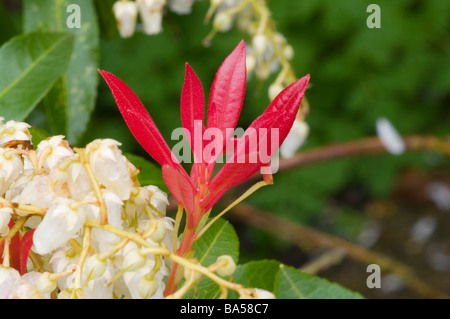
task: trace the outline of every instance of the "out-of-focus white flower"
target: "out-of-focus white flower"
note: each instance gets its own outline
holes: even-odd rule
[[[269,98],[271,101],[275,99],[278,94],[282,91],[283,91],[284,87],[284,86],[278,83],[272,83],[269,87]]]
[[[422,217],[417,221],[416,222],[411,229],[411,236],[414,241],[422,243],[426,242],[434,232],[436,228],[437,224],[437,220],[434,218],[430,216],[425,216],[423,217]]]
[[[0,196],[4,194],[11,186],[13,182],[17,179],[22,172],[23,168],[21,157],[12,150],[5,148],[0,148]]]
[[[11,215],[13,212],[12,208],[6,207],[2,207],[4,208],[0,208],[0,237],[3,237],[8,235],[9,231],[9,227],[8,225],[11,219]]]
[[[261,288],[256,288],[255,287],[254,292],[255,299],[276,299],[275,295],[272,293],[266,290],[260,289]]]
[[[225,32],[231,29],[233,20],[231,15],[225,12],[219,12],[214,16],[213,23],[213,28],[221,32]]]
[[[168,3],[170,10],[180,15],[186,15],[191,13],[194,0],[168,0]]]
[[[255,56],[251,54],[247,54],[246,57],[246,67],[247,73],[252,73],[256,66],[256,61]]]
[[[220,1],[216,1],[216,6],[218,3],[217,11],[219,12],[223,11],[228,10],[236,6],[240,0],[224,0]]]
[[[50,171],[54,167],[65,159],[74,156],[74,153],[69,144],[62,135],[56,135],[48,138],[40,142],[37,147],[37,157],[39,161],[43,166],[46,171]]]
[[[37,254],[46,254],[57,248],[62,246],[70,239],[78,236],[83,225],[85,218],[83,214],[79,212],[79,206],[77,202],[71,199],[58,197],[53,202],[42,221],[36,229],[33,238]]]
[[[309,131],[309,127],[307,123],[299,120],[295,120],[293,125],[290,131],[280,148],[280,153],[283,158],[288,158],[292,157],[295,153],[304,143],[308,135]]]
[[[132,188],[133,182],[129,173],[127,163],[127,159],[122,154],[117,146],[122,144],[112,139],[98,139],[86,145],[86,153],[89,158],[89,164],[98,182],[107,188],[115,192],[119,196],[121,200],[126,200],[130,197],[130,193]]]
[[[143,23],[143,30],[145,34],[151,35],[160,33],[162,29],[162,21],[163,11],[165,4],[165,0],[136,0],[140,15],[142,19]]]
[[[435,181],[428,184],[426,188],[426,192],[428,196],[433,202],[437,207],[445,211],[450,211],[450,187],[444,183]]]
[[[378,136],[380,140],[384,146],[391,154],[398,155],[402,154],[406,148],[404,141],[395,128],[389,120],[385,118],[379,118],[376,122],[376,129]]]
[[[262,55],[266,50],[268,44],[268,40],[267,37],[263,34],[256,34],[252,39],[252,45],[256,54],[258,55]]]
[[[10,141],[15,140],[22,140],[31,141],[31,135],[28,128],[32,127],[28,124],[23,122],[18,122],[11,120],[4,124],[0,125],[0,146]],[[0,118],[0,122],[4,119]]]
[[[18,283],[10,293],[8,298],[13,299],[50,299],[50,293],[43,293],[39,291],[36,286],[37,281],[41,274],[41,273],[35,271],[31,271],[23,275]]]
[[[21,193],[18,197],[18,201],[23,204],[28,204],[36,206],[42,208],[46,208],[50,207],[57,196],[54,190],[53,186],[53,182],[49,175],[41,174],[43,175],[35,175],[31,181],[26,185]]]
[[[122,38],[126,38],[131,37],[135,32],[138,10],[134,1],[116,1],[113,6],[113,12],[115,16],[118,26],[119,32]]]
[[[13,268],[7,267],[2,266],[4,265],[0,265],[0,299],[8,299],[11,292],[13,292],[17,285],[20,283],[21,277],[18,271]]]

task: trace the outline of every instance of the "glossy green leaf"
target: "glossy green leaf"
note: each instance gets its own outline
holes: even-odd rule
[[[51,136],[51,133],[44,129],[36,127],[32,127],[28,129],[32,137],[32,143],[35,148],[37,147],[37,146],[41,141],[46,139]]]
[[[280,268],[280,262],[273,260],[261,260],[259,261],[253,261],[242,265],[238,265],[234,274],[233,273],[233,278],[234,282],[239,283],[249,288],[258,288],[266,290],[272,292],[274,291],[274,285],[276,277]],[[239,295],[237,293],[231,292],[228,297],[231,298],[239,298]]]
[[[165,192],[168,192],[167,186],[166,186],[162,177],[161,169],[159,165],[158,166],[146,159],[140,156],[133,154],[126,153],[124,154],[131,163],[137,168],[141,170],[138,176],[139,181],[142,186],[152,185],[156,186]]]
[[[227,221],[223,219],[219,219],[195,242],[194,247],[195,250],[194,257],[198,259],[203,266],[208,266],[214,263],[220,255],[230,255],[237,265],[239,256],[239,240],[233,226]],[[201,299],[214,299],[220,296],[220,287],[208,278],[204,278],[198,284],[197,297]],[[186,297],[189,298],[194,298],[194,294],[192,290]]]
[[[8,120],[23,121],[32,110],[45,95],[56,81],[66,69],[70,60],[73,46],[73,36],[68,34],[56,33],[46,33],[36,32],[31,34],[20,35],[11,39],[0,48],[0,115]]]
[[[363,297],[357,293],[349,290],[335,283],[332,283],[326,280],[300,271],[292,267],[281,265],[275,283],[275,294],[278,299],[362,299]]]
[[[38,4],[31,0],[24,0],[24,30],[28,32],[36,30],[44,30],[66,32],[74,35],[74,53],[67,70],[58,81],[43,101],[49,121],[54,134],[64,134],[71,144],[76,144],[85,131],[95,104],[99,79],[97,73],[99,54],[99,30],[95,8],[92,0],[81,0],[76,2],[74,7],[69,0],[41,0]],[[78,17],[79,25],[76,24]]]

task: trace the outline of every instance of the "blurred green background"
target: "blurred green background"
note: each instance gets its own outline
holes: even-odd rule
[[[369,29],[366,24],[368,5],[374,1],[348,0],[273,0],[268,2],[278,29],[293,47],[295,52],[292,64],[297,76],[311,75],[311,87],[306,94],[310,104],[310,112],[305,120],[310,126],[310,134],[302,150],[353,140],[375,135],[375,120],[382,116],[388,118],[401,134],[432,134],[443,138],[450,132],[450,0],[413,0],[375,1],[381,8],[381,29]],[[450,160],[435,152],[408,152],[400,156],[384,155],[327,161],[275,174],[275,184],[259,191],[248,199],[248,203],[287,218],[357,242],[360,235],[370,221],[385,222],[388,218],[390,226],[382,230],[381,236],[399,235],[389,242],[373,247],[408,262],[418,259],[421,255],[407,255],[402,245],[397,253],[389,249],[407,240],[401,234],[430,209],[439,222],[438,228],[449,224],[449,215],[435,210],[429,200],[418,201],[416,192],[400,199],[395,196],[404,173],[411,171],[424,178],[413,179],[423,191],[431,178],[447,178]],[[189,62],[201,80],[207,95],[215,73],[223,60],[241,39],[249,40],[248,35],[233,29],[217,35],[209,47],[202,46],[202,41],[212,28],[203,22],[209,1],[195,1],[191,15],[181,16],[168,11],[164,16],[162,33],[151,37],[137,32],[132,38],[122,40],[107,22],[112,12],[103,11],[99,53],[99,67],[116,75],[129,85],[141,99],[169,143],[172,130],[180,126],[179,102],[184,76],[184,63]],[[129,132],[104,81],[100,78],[94,112],[85,133],[76,145],[82,146],[95,138],[113,138],[121,142],[124,152],[147,156]],[[273,257],[299,267],[311,257],[308,253],[263,232],[236,222],[236,227],[242,237],[241,261]],[[245,99],[239,126],[245,127],[269,105],[267,88],[277,75],[273,74],[267,81],[258,81],[254,76],[248,81]],[[21,1],[3,1],[0,23],[0,43],[22,31]],[[326,275],[360,291],[365,283],[363,269],[345,262]],[[450,267],[438,271],[421,259],[420,265],[412,265],[422,274],[436,274],[435,283],[450,293]],[[39,105],[26,121],[39,127],[50,129],[45,115]],[[439,239],[450,259],[450,242],[444,235]],[[395,205],[395,209],[373,209],[388,202]],[[399,290],[397,296],[415,296],[411,292]],[[351,270],[356,268],[360,275],[356,281]],[[379,296],[367,289],[362,294]]]

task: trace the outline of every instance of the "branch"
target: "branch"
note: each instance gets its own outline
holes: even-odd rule
[[[335,158],[373,155],[387,153],[386,149],[378,137],[367,137],[359,140],[320,147],[303,151],[288,159],[280,159],[279,171],[284,171],[311,163],[318,162]],[[450,156],[450,137],[443,139],[434,136],[424,135],[425,136],[415,135],[411,136],[406,136],[403,138],[407,149],[412,151],[429,150],[434,150]],[[253,178],[257,177],[260,178],[257,174]]]

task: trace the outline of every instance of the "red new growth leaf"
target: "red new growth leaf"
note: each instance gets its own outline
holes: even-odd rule
[[[245,44],[242,40],[228,57],[223,62],[216,74],[211,88],[208,106],[208,110],[207,127],[220,129],[224,138],[223,146],[225,146],[231,132],[226,136],[226,129],[231,128],[234,130],[238,121],[244,99],[246,79],[246,65]]]
[[[202,203],[207,209],[214,204],[223,192],[225,190],[246,180],[258,171],[265,163],[261,161],[261,140],[267,143],[264,157],[270,159],[284,140],[293,124],[309,80],[309,74],[292,84],[280,93],[268,107],[262,115],[255,119],[239,140],[236,150],[233,155],[213,179],[209,185],[210,193]],[[272,134],[278,134],[278,142],[275,146],[271,144],[272,138]]]
[[[185,79],[181,97],[181,109],[180,109],[182,125],[190,136],[190,142],[192,147],[194,147],[194,125],[195,121],[199,121],[202,123],[201,130],[202,134],[204,130],[204,124],[203,126],[205,108],[204,95],[202,86],[197,76],[188,63],[186,63]]]
[[[9,245],[9,262],[10,266],[18,271],[22,275],[26,273],[26,269],[29,253],[33,244],[33,236],[34,230],[30,230],[24,234],[21,239],[19,233],[16,233],[12,238]],[[0,263],[4,262],[3,261],[4,246],[5,242],[3,240],[0,246]],[[11,220],[8,226],[10,229],[14,226],[14,222]]]
[[[193,219],[195,208],[195,194],[196,192],[193,185],[191,181],[185,174],[181,173],[178,169],[173,167],[169,165],[164,165],[162,168],[162,174],[165,182],[170,191],[177,201],[185,208],[187,216],[187,220],[190,227],[192,227],[191,223],[195,221]]]
[[[157,127],[147,111],[135,93],[124,83],[112,74],[105,71],[99,70],[99,71],[108,84],[114,96],[119,109],[131,132],[144,149],[157,161],[162,165],[169,164],[169,165],[180,166],[174,155],[171,157],[172,153]]]
[[[29,253],[32,247],[33,243],[33,235],[35,230],[34,229],[25,233],[20,241],[19,252],[20,259],[19,260],[19,266],[20,270],[19,271],[22,275],[26,273],[27,262],[29,255]]]
[[[204,94],[200,81],[190,66],[186,64],[185,80],[181,96],[181,120],[194,153],[194,162],[190,179],[178,161],[172,161],[173,156],[153,121],[135,94],[121,81],[105,71],[100,71],[109,85],[116,99],[120,111],[133,134],[139,142],[162,166],[163,177],[170,191],[180,205],[184,207],[187,217],[185,230],[177,252],[181,256],[190,250],[195,240],[195,234],[201,217],[220,197],[227,189],[244,181],[257,172],[262,167],[267,168],[271,158],[285,139],[293,124],[309,80],[309,75],[295,82],[279,94],[260,117],[255,120],[245,132],[243,137],[236,139],[230,138],[237,124],[244,98],[246,81],[246,66],[245,45],[243,40],[224,61],[216,74],[210,92],[208,104],[207,127],[203,125],[204,113]],[[179,281],[176,276],[177,267],[175,263],[168,278],[165,295],[175,292]],[[219,155],[227,153],[231,155],[230,159],[210,182],[214,164]],[[272,183],[270,171],[263,174],[265,179]],[[209,140],[205,133],[220,132]],[[233,151],[228,150],[231,145]]]

